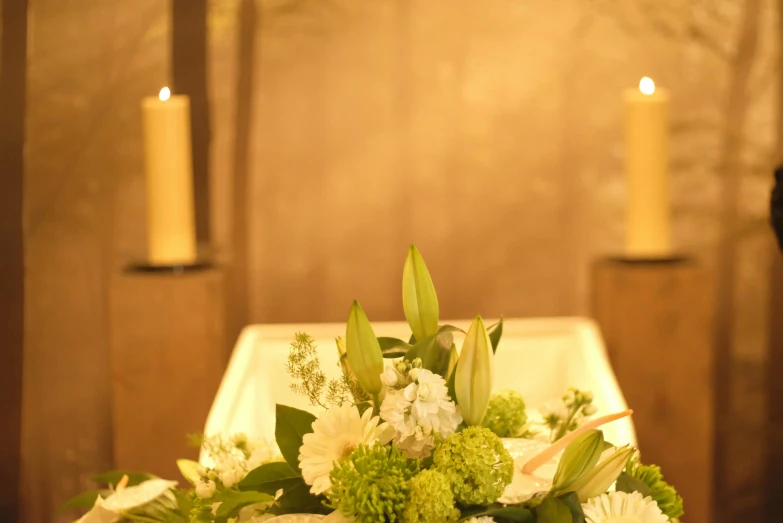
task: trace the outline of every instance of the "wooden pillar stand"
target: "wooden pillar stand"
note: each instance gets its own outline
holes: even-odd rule
[[[114,277],[111,290],[111,330],[114,448],[115,467],[122,469],[150,472],[165,478],[175,479],[180,477],[175,461],[179,458],[197,459],[198,450],[187,446],[186,434],[203,432],[207,415],[224,372],[228,354],[225,320],[225,279],[222,271],[214,268],[203,268],[186,272],[153,272],[127,271]]]
[[[627,402],[634,411],[633,417],[643,462],[660,465],[666,479],[676,487],[685,500],[685,520],[689,523],[712,523],[714,519],[712,509],[715,432],[714,365],[711,323],[713,319],[712,290],[708,274],[694,260],[674,259],[651,261],[635,261],[619,259],[605,259],[595,263],[592,273],[593,314],[602,330],[611,362]]]

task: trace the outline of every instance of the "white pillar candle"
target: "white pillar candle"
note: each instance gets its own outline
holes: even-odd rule
[[[644,77],[640,83],[638,89],[628,89],[624,94],[626,114],[625,123],[627,181],[628,190],[626,244],[626,256],[630,258],[664,258],[672,256],[669,198],[668,164],[669,154],[668,117],[669,93],[665,89],[657,88],[651,79]]]
[[[194,211],[190,116],[190,101],[188,96],[171,96],[169,88],[163,88],[158,97],[145,97],[142,102],[145,155],[148,232],[148,262],[153,265],[177,265],[194,263],[197,256]]]

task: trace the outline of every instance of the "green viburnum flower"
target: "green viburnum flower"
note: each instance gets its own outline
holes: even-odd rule
[[[448,479],[435,468],[423,471],[411,479],[409,500],[405,507],[403,514],[405,523],[433,523],[456,522],[461,514],[455,507],[454,499]]]
[[[508,390],[494,394],[491,398],[482,423],[483,426],[489,429],[499,437],[503,438],[512,437],[517,437],[527,421],[527,415],[525,409],[525,405],[522,395],[515,391]]]
[[[638,457],[630,461],[625,471],[632,477],[641,481],[649,487],[651,496],[657,503],[662,512],[671,519],[679,518],[683,516],[684,512],[683,505],[683,500],[674,487],[665,481],[659,465],[644,465],[639,462]]]
[[[435,466],[449,481],[456,500],[464,506],[478,505],[487,505],[496,501],[513,478],[513,460],[499,438],[487,428],[476,426],[450,436],[437,447],[433,457]]]
[[[332,485],[327,495],[335,507],[346,516],[353,516],[356,523],[368,523],[382,521],[394,522],[400,519],[408,497],[410,479],[418,473],[419,465],[417,461],[408,461],[398,449],[377,443],[373,446],[363,445],[358,446],[348,459],[336,463],[330,475]]]

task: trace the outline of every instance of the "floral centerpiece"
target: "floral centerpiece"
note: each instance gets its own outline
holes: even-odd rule
[[[280,522],[435,523],[449,522],[598,523],[662,523],[679,519],[683,513],[681,498],[656,466],[642,464],[637,450],[629,446],[616,447],[605,441],[599,426],[630,415],[630,410],[596,418],[591,393],[571,388],[556,405],[550,405],[537,421],[528,419],[524,398],[516,391],[492,392],[494,352],[501,350],[502,320],[488,327],[478,315],[466,332],[454,326],[439,324],[438,299],[425,263],[416,248],[411,246],[403,270],[403,309],[412,332],[409,340],[377,337],[361,306],[355,300],[348,316],[345,337],[336,339],[342,377],[329,381],[322,371],[313,340],[303,332],[295,335],[287,365],[294,391],[306,396],[319,415],[277,404],[274,443],[249,440],[246,435],[207,435],[197,441],[208,458],[209,467],[189,460],[177,461],[182,475],[191,484],[182,490],[176,483],[145,474],[113,472],[95,478],[107,488],[78,496],[66,506],[91,506],[79,523],[147,522],[176,523]],[[454,337],[463,337],[459,352]]]

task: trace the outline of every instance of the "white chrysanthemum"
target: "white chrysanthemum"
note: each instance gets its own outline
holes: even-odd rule
[[[623,492],[610,492],[590,499],[582,505],[586,523],[665,523],[669,521],[668,517],[663,514],[655,501],[650,497],[644,497],[638,491],[630,494]]]
[[[447,437],[455,432],[462,419],[459,409],[449,396],[445,380],[440,376],[425,369],[413,369],[409,375],[414,381],[401,390],[389,390],[380,408],[381,417],[395,430],[394,443],[410,458],[423,458],[429,456],[435,443],[435,435]]]
[[[372,410],[368,409],[361,417],[356,406],[343,406],[330,408],[312,424],[313,432],[305,435],[299,451],[299,460],[303,478],[307,484],[312,486],[311,492],[316,495],[325,492],[331,485],[329,475],[336,461],[347,458],[359,444],[372,444],[380,438],[382,429],[378,426],[380,419],[372,416]]]

